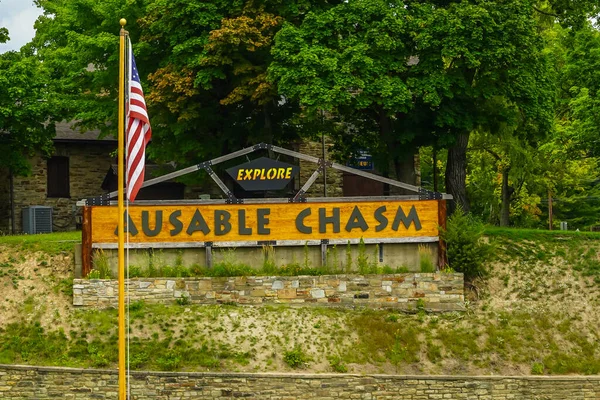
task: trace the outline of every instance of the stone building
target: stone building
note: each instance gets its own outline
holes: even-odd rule
[[[101,185],[114,159],[111,154],[116,150],[117,142],[112,138],[98,139],[98,130],[80,133],[71,129],[66,122],[56,125],[56,135],[54,139],[54,151],[50,159],[38,154],[31,158],[31,174],[27,176],[11,176],[9,171],[0,169],[0,233],[19,233],[23,231],[22,211],[31,206],[45,206],[52,207],[52,217],[53,231],[75,230],[80,222],[80,211],[75,203],[82,198],[102,194]]]

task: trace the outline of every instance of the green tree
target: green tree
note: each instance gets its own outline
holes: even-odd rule
[[[125,16],[145,92],[153,131],[153,142],[147,152],[157,161],[173,161],[188,165],[259,141],[280,142],[296,138],[300,125],[291,119],[298,114],[298,105],[292,102],[281,102],[275,84],[265,81],[266,71],[271,59],[270,50],[272,39],[284,20],[296,24],[310,8],[317,10],[330,5],[325,0],[292,2],[262,1],[141,0],[129,2],[110,0],[99,2],[92,0],[45,0],[38,3],[45,11],[36,24],[37,33],[30,47],[51,71],[53,89],[62,102],[65,119],[75,120],[81,128],[99,128],[105,133],[113,132],[117,122],[118,44],[119,19]]]
[[[541,158],[537,145],[529,143],[519,138],[510,131],[506,131],[495,135],[491,135],[484,132],[473,132],[470,143],[468,157],[469,163],[467,189],[472,205],[472,212],[483,217],[487,222],[504,226],[517,224],[528,226],[537,225],[541,211],[539,210],[540,197],[535,189],[539,189],[540,182],[537,178],[542,170]]]
[[[207,3],[199,1],[155,1],[148,9],[147,16],[140,21],[144,31],[141,41],[153,44],[151,51],[156,51],[155,45],[160,46],[161,62],[158,69],[150,75],[152,112],[157,122],[155,155],[164,160],[173,159],[190,162],[228,152],[260,141],[283,142],[297,138],[296,124],[289,121],[298,109],[296,103],[280,101],[275,84],[266,81],[266,70],[271,61],[270,51],[272,39],[284,20],[293,22],[306,12],[307,8],[320,8],[320,1],[291,3],[238,1],[233,3],[227,1]],[[173,34],[173,26],[177,26],[177,35]]]
[[[467,211],[466,182],[466,152],[470,131],[481,129],[492,132],[511,115],[519,113],[518,127],[521,135],[531,135],[546,129],[552,116],[552,91],[540,40],[531,11],[532,2],[525,0],[499,1],[427,2],[409,1],[355,1],[341,4],[322,13],[311,12],[299,27],[286,26],[277,34],[270,74],[279,84],[280,93],[299,101],[309,112],[324,109],[357,130],[361,135],[352,135],[352,129],[346,129],[338,141],[351,144],[357,138],[377,154],[390,156],[381,165],[393,160],[397,170],[403,170],[401,161],[418,146],[432,143],[439,147],[450,147],[446,170],[446,189]]]
[[[0,27],[0,43],[4,43],[8,41],[9,39],[9,34],[8,30],[4,27]]]
[[[600,125],[598,114],[600,107],[600,72],[600,33],[587,20],[576,29],[556,26],[546,32],[548,39],[548,50],[552,56],[557,70],[557,100],[555,124],[555,134],[539,148],[544,155],[544,177],[546,189],[554,199],[554,221],[563,220],[568,222],[571,226],[581,228],[598,223],[600,207],[598,196],[599,187],[598,183],[599,175],[597,168],[600,151],[597,138]]]
[[[551,128],[553,96],[551,72],[543,53],[543,43],[538,35],[536,23],[530,13],[532,1],[496,1],[451,3],[447,9],[440,10],[439,24],[434,25],[431,46],[446,59],[445,72],[451,84],[450,89],[436,113],[436,125],[454,139],[454,144],[449,147],[445,181],[447,192],[452,194],[465,211],[469,211],[469,203],[466,194],[466,154],[470,133],[476,129],[497,135],[507,123],[513,125],[514,132],[524,138],[542,135]]]
[[[551,23],[558,21],[564,26],[568,27],[579,28],[587,24],[590,18],[598,17],[600,10],[600,4],[595,0],[543,0],[533,4],[534,10]]]
[[[309,13],[300,26],[287,25],[276,35],[276,44],[273,50],[274,61],[269,70],[272,81],[278,82],[280,93],[287,98],[299,101],[304,108],[304,116],[317,119],[324,110],[331,119],[342,123],[342,129],[332,132],[338,146],[346,155],[360,148],[366,148],[373,154],[382,173],[387,176],[389,164],[394,166],[394,172],[399,179],[409,183],[415,179],[412,161],[419,140],[430,140],[423,135],[431,129],[427,110],[438,105],[446,83],[440,73],[442,61],[420,58],[415,37],[417,31],[432,21],[432,10],[414,3],[375,1],[354,1],[342,3],[326,11]],[[437,64],[437,68],[426,68],[427,63]]]
[[[55,133],[53,118],[54,101],[47,88],[46,83],[48,79],[44,66],[37,60],[17,52],[7,52],[0,55],[0,140],[2,151],[0,155],[0,167],[8,168],[13,174],[22,175],[29,173],[30,169],[28,158],[38,151],[48,155],[52,147],[52,139]]]
[[[118,95],[119,47],[119,19],[125,17],[129,20],[128,29],[134,42],[139,38],[139,29],[135,21],[142,15],[147,1],[124,2],[117,0],[37,0],[36,4],[44,11],[35,23],[36,33],[31,43],[24,49],[42,61],[48,73],[48,87],[59,106],[55,111],[57,118],[72,121],[77,121],[76,126],[85,129],[100,129],[103,134],[114,134],[117,123],[118,108],[115,101]],[[148,59],[138,60],[140,75],[144,78],[152,67]]]

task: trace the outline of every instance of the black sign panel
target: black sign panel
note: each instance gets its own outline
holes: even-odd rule
[[[251,191],[279,190],[284,188],[299,171],[299,167],[297,166],[274,160],[264,157],[227,169],[228,174],[245,190]]]
[[[372,157],[368,152],[364,150],[360,150],[357,156],[352,158],[348,165],[349,166],[356,169],[370,171],[374,169]]]

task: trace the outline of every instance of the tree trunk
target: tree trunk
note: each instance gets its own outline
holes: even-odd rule
[[[391,123],[390,119],[382,108],[379,111],[379,135],[381,142],[388,143],[391,130]],[[390,178],[389,170],[389,166],[390,162],[388,157],[386,157],[385,165],[381,165],[379,169],[382,174],[385,178]],[[391,189],[389,183],[384,183],[384,196],[389,196],[391,193]],[[389,148],[388,156],[394,152],[395,149]]]
[[[510,200],[511,194],[510,189],[508,183],[509,172],[510,168],[503,168],[502,173],[501,201],[500,226],[509,226],[509,222]]]
[[[416,186],[417,182],[417,176],[415,170],[415,150],[405,152],[394,157],[394,167],[396,175],[396,179],[401,182]],[[406,190],[408,189],[396,188],[398,194],[403,195],[417,195],[414,191]]]
[[[456,143],[448,149],[448,154],[445,179],[446,192],[453,196],[454,201],[449,203],[448,211],[450,215],[458,205],[467,213],[470,209],[466,193],[466,169],[467,165],[466,158],[466,152],[470,134],[468,133],[462,133],[457,136]]]

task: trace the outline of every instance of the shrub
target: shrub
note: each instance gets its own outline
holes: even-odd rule
[[[92,269],[88,274],[86,277],[88,279],[101,279],[101,276],[99,271],[95,269]]]
[[[345,373],[349,372],[347,367],[339,356],[334,356],[329,358],[330,366],[331,367],[333,371],[340,373]]]
[[[284,353],[284,361],[289,367],[294,368],[299,368],[305,365],[309,361],[308,357],[299,346],[295,346],[293,349]]]
[[[446,241],[448,262],[450,267],[455,271],[464,273],[465,279],[470,280],[485,275],[485,270],[484,263],[488,258],[491,252],[491,246],[482,241],[484,227],[482,223],[463,211],[459,206],[447,221],[447,228],[442,231],[442,238]]]
[[[543,375],[544,373],[544,367],[543,363],[535,362],[534,362],[531,367],[531,374],[534,375]]]

